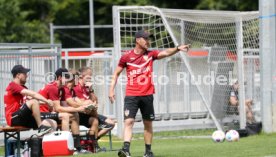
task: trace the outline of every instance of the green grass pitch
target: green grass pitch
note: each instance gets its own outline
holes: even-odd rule
[[[237,142],[229,142],[225,141],[222,143],[214,143],[211,139],[211,137],[199,138],[192,138],[182,137],[178,135],[184,132],[171,132],[169,133],[156,133],[152,148],[153,151],[156,157],[276,157],[276,133],[270,134],[263,134],[242,138]],[[143,156],[144,150],[144,145],[143,138],[141,134],[136,134],[133,139],[131,146],[131,151],[132,157],[139,157]],[[122,144],[122,140],[115,137],[113,139],[113,151],[109,151],[104,153],[93,154],[93,157],[115,157],[118,155],[116,150],[121,148]],[[106,137],[100,141],[100,145],[109,148],[108,141]],[[4,156],[3,146],[0,150],[0,156]],[[92,156],[91,155],[78,155],[82,157]],[[165,136],[169,138],[161,138]]]

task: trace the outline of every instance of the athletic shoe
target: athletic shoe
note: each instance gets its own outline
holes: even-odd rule
[[[146,152],[143,157],[154,157],[153,152],[149,151],[151,152]]]
[[[106,123],[102,123],[104,124],[99,124],[98,128],[101,129],[109,129],[113,128],[113,125]]]
[[[48,133],[52,130],[52,127],[47,126],[43,125],[41,125],[38,129],[38,134],[36,135],[41,136],[42,136]]]
[[[95,149],[96,149],[96,153],[102,152],[106,152],[107,151],[105,147],[103,147],[101,148],[100,146],[96,146]]]
[[[92,154],[92,152],[84,149],[76,150],[75,148],[73,155],[86,154]]]
[[[118,152],[118,157],[131,157],[131,156],[130,152],[125,151],[124,149],[120,149]]]
[[[106,152],[106,148],[104,147],[101,148],[99,145],[97,140],[94,141],[94,145],[95,151],[93,152],[97,153],[102,152]]]

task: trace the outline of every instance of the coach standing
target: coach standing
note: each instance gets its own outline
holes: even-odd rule
[[[136,31],[135,38],[136,43],[135,48],[127,52],[121,57],[118,65],[113,75],[113,76],[109,92],[109,98],[112,104],[115,99],[114,89],[118,78],[123,69],[126,68],[127,76],[128,80],[126,88],[126,95],[124,101],[124,142],[123,147],[118,153],[118,157],[130,157],[130,150],[129,152],[131,137],[132,139],[132,129],[134,124],[134,120],[139,108],[142,115],[144,125],[144,129],[145,151],[144,157],[152,157],[154,156],[151,150],[152,137],[153,135],[152,122],[155,117],[153,103],[154,86],[152,81],[153,61],[174,55],[179,51],[189,50],[189,45],[180,45],[174,48],[169,48],[160,52],[156,50],[152,51],[148,51],[149,45],[149,39],[152,35],[148,32],[144,30]]]

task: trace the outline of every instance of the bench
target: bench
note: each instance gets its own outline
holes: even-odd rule
[[[17,156],[21,156],[20,153],[21,153],[20,150],[21,146],[20,139],[20,132],[23,131],[28,131],[32,128],[27,128],[23,126],[0,126],[0,133],[4,132],[4,145],[5,157],[8,155],[8,150],[7,143],[8,145],[8,140],[13,139],[17,142],[16,143],[17,153],[16,151]],[[111,152],[112,150],[112,135],[111,131],[113,130],[110,130],[107,135],[109,138],[109,148]]]
[[[80,126],[80,134],[81,138],[82,138],[86,139],[89,129],[84,126]],[[109,150],[112,151],[113,150],[112,141],[112,130],[108,131],[109,132],[105,135],[103,136],[108,136],[109,144]]]
[[[0,132],[4,132],[4,144],[5,156],[7,156],[8,150],[7,146],[9,138],[10,139],[14,139],[16,140],[17,150],[17,156],[20,156],[20,132],[23,131],[27,131],[31,129],[29,128],[28,128],[21,126],[1,126],[0,128]]]
[[[110,130],[106,136],[108,136],[109,140],[109,150],[112,151],[113,150],[112,145],[112,135],[111,131],[113,130]]]

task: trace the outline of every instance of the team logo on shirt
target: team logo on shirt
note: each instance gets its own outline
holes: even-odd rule
[[[148,60],[148,56],[146,55],[143,56],[144,60],[148,61],[146,60]]]
[[[129,110],[127,108],[124,112],[124,113],[127,118],[129,114]]]

